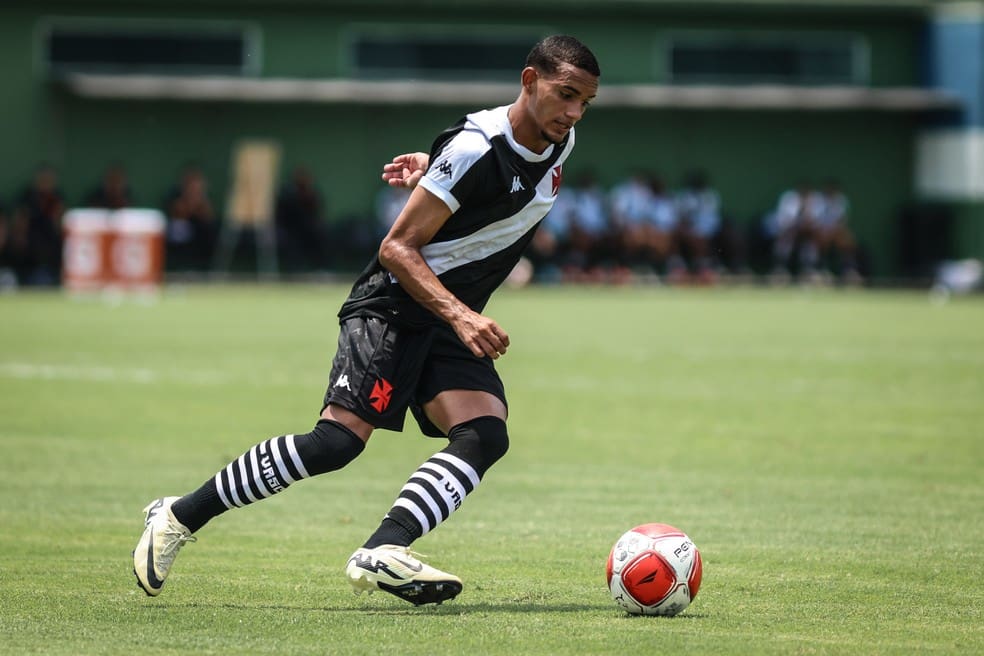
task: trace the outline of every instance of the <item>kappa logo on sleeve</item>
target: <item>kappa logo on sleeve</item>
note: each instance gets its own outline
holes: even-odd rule
[[[448,161],[443,161],[437,168],[440,172],[450,177],[452,176],[452,164]]]
[[[381,413],[385,411],[389,404],[392,396],[393,386],[384,378],[377,379],[369,396],[370,404],[377,412]]]

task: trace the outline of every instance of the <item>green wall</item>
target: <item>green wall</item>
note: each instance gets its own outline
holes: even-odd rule
[[[984,202],[964,202],[953,204],[954,229],[953,240],[954,256],[960,258],[984,258]]]
[[[0,74],[3,80],[3,98],[0,102],[0,192],[0,201],[7,200],[12,191],[24,184],[39,158],[58,160],[58,156],[49,139],[48,88],[34,61],[34,28],[38,13],[33,10],[3,7],[0,10]]]
[[[42,16],[107,16],[221,19],[253,22],[263,28],[263,76],[320,78],[345,76],[348,65],[341,56],[347,26],[406,14],[367,11],[350,2],[331,9],[324,3],[159,3],[148,0],[140,3],[14,3],[0,8],[0,64],[9,92],[0,107],[0,128],[6,156],[0,164],[0,200],[9,200],[26,182],[38,160],[50,160],[60,169],[69,202],[79,202],[109,162],[120,161],[129,169],[138,203],[157,206],[184,162],[199,161],[212,181],[213,199],[222,205],[232,144],[242,137],[272,137],[284,143],[285,171],[302,163],[314,170],[334,216],[370,213],[381,163],[408,149],[427,149],[436,133],[472,107],[426,107],[152,101],[93,100],[75,97],[48,80],[35,59],[35,32]],[[605,184],[613,184],[633,168],[650,167],[675,186],[685,171],[698,165],[708,169],[729,213],[742,222],[757,220],[784,189],[800,178],[839,177],[853,200],[855,224],[862,240],[873,252],[876,273],[891,274],[894,257],[894,214],[910,198],[912,190],[914,115],[876,112],[785,112],[641,110],[592,108],[579,129],[579,145],[567,170],[595,168]],[[527,33],[571,32],[582,36],[598,54],[604,73],[601,84],[659,81],[659,36],[675,29],[798,30],[840,30],[864,34],[872,50],[872,83],[878,87],[916,84],[919,19],[910,12],[789,12],[783,15],[737,7],[675,5],[644,10],[620,4],[607,13],[577,7],[562,13],[550,2],[540,14],[531,8],[514,28]],[[471,25],[505,24],[508,14],[474,5],[459,15]],[[413,12],[413,21],[424,24],[446,23],[448,3],[429,2]]]

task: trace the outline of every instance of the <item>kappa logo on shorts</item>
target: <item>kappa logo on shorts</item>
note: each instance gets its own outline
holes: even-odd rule
[[[393,386],[384,378],[377,379],[369,396],[371,406],[378,412],[381,413],[385,411],[390,402],[393,390]]]

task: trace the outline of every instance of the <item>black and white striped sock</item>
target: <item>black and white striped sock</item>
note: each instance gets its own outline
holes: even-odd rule
[[[228,509],[244,506],[282,491],[293,483],[311,476],[305,467],[297,451],[294,435],[286,435],[267,440],[256,445],[217,473],[214,478],[217,493],[223,504]]]
[[[414,472],[403,487],[393,505],[384,518],[376,531],[363,546],[367,548],[374,548],[383,544],[393,544],[408,546],[418,538],[432,530],[451,515],[461,504],[465,497],[475,489],[480,481],[479,473],[465,461],[452,454],[443,451],[434,455]]]
[[[198,489],[175,502],[171,509],[176,518],[192,532],[196,531],[212,518],[228,510],[243,507],[281,492],[292,484],[309,477],[342,468],[363,451],[364,443],[346,427],[334,421],[321,420],[311,433],[300,435],[284,435],[260,442],[231,462]]]
[[[408,546],[447,519],[461,504],[466,496],[474,491],[487,471],[508,450],[508,436],[504,420],[491,416],[484,416],[455,426],[449,432],[449,446],[435,454],[412,474],[378,528],[363,546],[370,549],[385,544]]]
[[[476,488],[480,481],[479,475],[471,465],[454,455],[440,451],[419,467],[402,488],[390,514],[395,510],[402,509],[408,512],[420,526],[420,536],[424,535],[448,518],[461,504],[466,496]]]

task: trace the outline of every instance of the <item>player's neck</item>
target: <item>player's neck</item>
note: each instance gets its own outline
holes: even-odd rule
[[[516,142],[536,154],[542,154],[551,144],[541,133],[534,121],[530,117],[524,98],[522,96],[508,109],[507,116]]]

